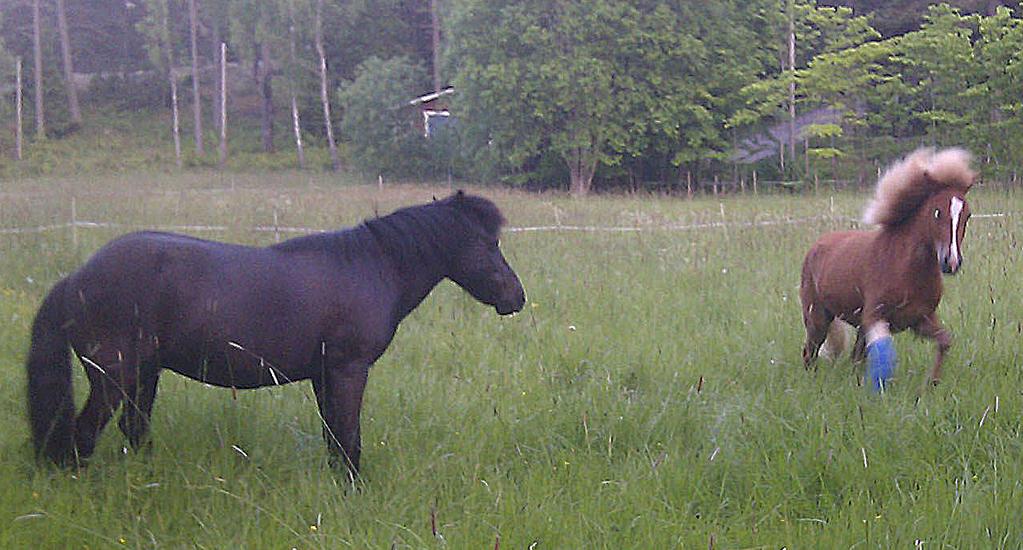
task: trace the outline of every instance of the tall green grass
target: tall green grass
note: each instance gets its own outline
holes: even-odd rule
[[[1021,438],[1023,297],[1019,246],[1023,201],[1016,194],[981,190],[970,196],[974,213],[1013,212],[1011,216],[972,220],[966,238],[964,271],[948,280],[940,313],[956,336],[941,386],[916,396],[935,350],[907,334],[895,337],[900,360],[893,391],[880,399],[859,385],[860,370],[845,357],[804,372],[797,282],[802,254],[819,233],[850,226],[865,197],[854,195],[683,200],[648,196],[598,197],[582,200],[482,188],[501,205],[513,226],[554,224],[644,226],[645,232],[507,232],[502,247],[529,293],[525,312],[502,319],[452,284],[444,283],[402,324],[394,344],[372,370],[363,413],[364,477],[353,487],[328,467],[311,392],[305,384],[232,394],[166,373],[161,381],[149,452],[128,453],[114,423],[108,426],[91,466],[77,472],[35,467],[24,416],[23,362],[32,316],[48,286],[125,228],[78,229],[76,246],[70,230],[0,237],[0,459],[0,547],[495,548],[648,548],[1019,547],[1023,538],[1023,442]],[[17,181],[0,200],[0,228],[68,221],[72,194],[78,219],[144,227],[192,224],[227,226],[203,236],[253,244],[273,243],[274,235],[249,230],[277,219],[280,226],[337,227],[449,192],[445,187],[366,187],[315,176],[282,173],[273,176],[151,175]],[[655,226],[697,224],[703,229],[664,231]],[[803,221],[740,228],[745,221]],[[76,394],[83,399],[87,383],[76,372]]]

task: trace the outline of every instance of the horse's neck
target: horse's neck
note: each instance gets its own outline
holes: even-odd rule
[[[398,292],[398,298],[395,305],[396,321],[400,322],[403,319],[421,303],[445,276],[439,263],[410,261],[403,262],[395,260],[395,282]]]
[[[930,271],[937,273],[940,271],[937,261],[937,254],[933,243],[925,231],[918,230],[913,226],[917,223],[913,221],[897,228],[887,230],[887,238],[891,240],[887,250],[893,255],[892,267],[900,265],[912,273],[924,273]]]

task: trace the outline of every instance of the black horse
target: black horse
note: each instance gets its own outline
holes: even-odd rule
[[[252,388],[311,379],[333,461],[343,460],[353,474],[358,472],[360,453],[360,407],[369,369],[387,348],[400,322],[446,277],[504,316],[521,310],[526,300],[523,288],[499,249],[499,234],[505,218],[490,200],[458,192],[442,200],[406,208],[343,231],[300,237],[265,248],[246,247],[157,232],[132,233],[108,243],[80,269],[57,283],[46,297],[34,321],[27,365],[29,417],[36,454],[60,464],[76,464],[92,454],[98,435],[122,402],[126,402],[118,425],[133,447],[139,446],[147,432],[161,368],[167,368],[188,377],[221,387]],[[69,345],[82,362],[92,389],[83,410],[76,418],[72,390]]]

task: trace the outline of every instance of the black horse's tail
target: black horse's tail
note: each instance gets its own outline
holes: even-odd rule
[[[31,345],[26,365],[28,412],[36,455],[40,458],[44,456],[59,464],[66,464],[74,455],[74,409],[69,344],[65,330],[65,306],[64,301],[66,280],[61,280],[47,295],[35,318],[32,329]]]

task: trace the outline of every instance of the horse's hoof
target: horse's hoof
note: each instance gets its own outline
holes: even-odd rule
[[[126,447],[122,447],[123,454],[127,455],[128,453],[139,454],[152,454],[153,448],[153,443],[151,439],[144,439],[133,441],[129,440]]]

